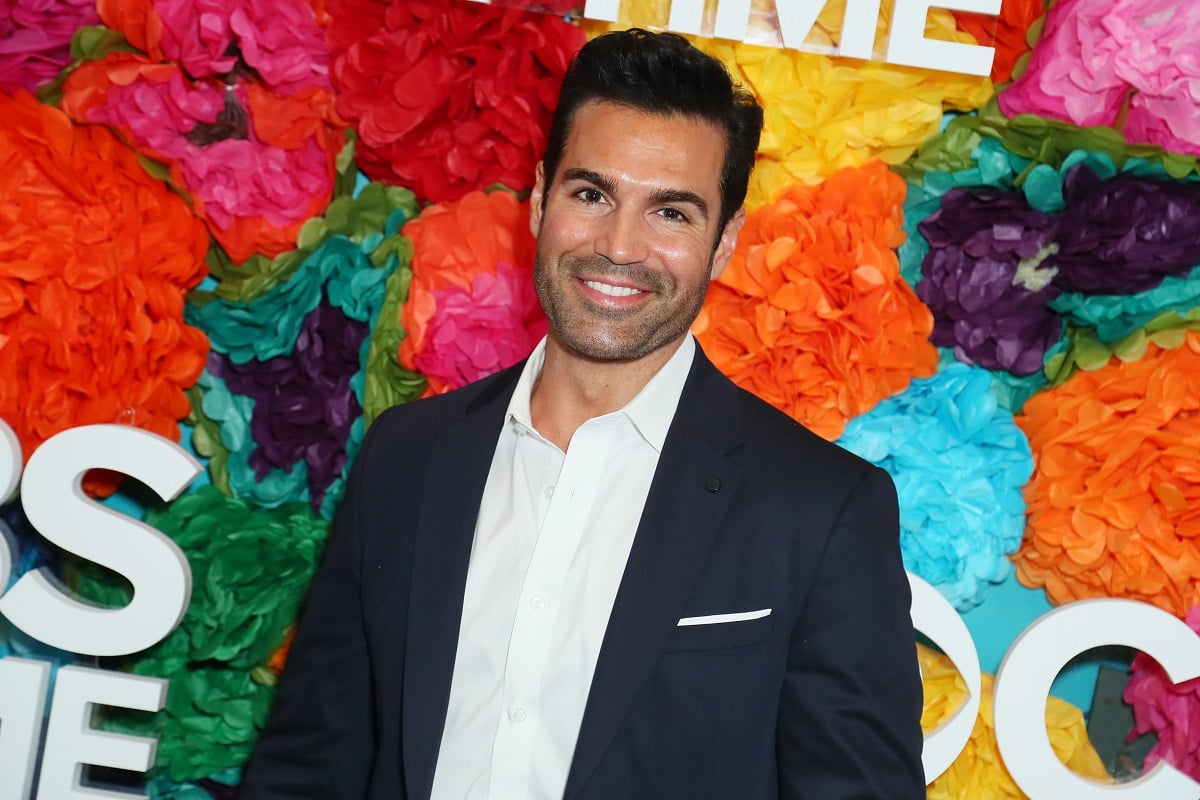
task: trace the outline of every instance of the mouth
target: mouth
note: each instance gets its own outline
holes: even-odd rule
[[[622,298],[646,293],[644,290],[629,286],[623,286],[607,283],[601,281],[585,279],[582,282],[589,288],[598,293],[609,297]]]

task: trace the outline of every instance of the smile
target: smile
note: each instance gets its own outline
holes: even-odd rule
[[[593,280],[584,280],[584,284],[590,288],[604,295],[615,297],[625,297],[643,293],[643,291],[632,287],[627,287],[617,286]]]

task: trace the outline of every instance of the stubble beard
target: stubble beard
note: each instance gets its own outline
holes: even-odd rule
[[[594,361],[633,361],[648,355],[685,335],[702,307],[707,291],[708,280],[692,285],[682,283],[669,273],[649,269],[642,265],[617,265],[601,257],[591,258],[563,255],[555,264],[539,250],[535,256],[534,279],[535,291],[548,319],[552,335],[568,348],[581,356]],[[626,279],[653,293],[649,309],[641,304],[627,308],[610,308],[590,302],[574,289],[575,281],[584,274],[616,281]]]

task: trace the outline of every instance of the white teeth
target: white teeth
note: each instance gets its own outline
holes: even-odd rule
[[[596,291],[609,296],[618,297],[625,297],[641,293],[641,290],[630,287],[624,287],[616,286],[592,280],[587,280],[583,282],[589,287]]]

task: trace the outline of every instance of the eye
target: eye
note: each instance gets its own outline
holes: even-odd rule
[[[688,217],[683,212],[676,208],[672,207],[661,208],[657,213],[669,222],[678,223],[685,223],[689,221]]]
[[[605,198],[604,194],[600,190],[593,187],[586,187],[576,192],[576,197],[588,204],[596,204],[604,202]]]

